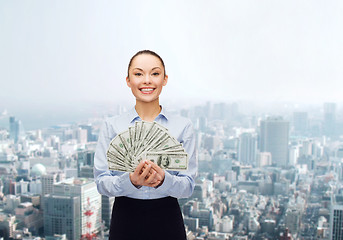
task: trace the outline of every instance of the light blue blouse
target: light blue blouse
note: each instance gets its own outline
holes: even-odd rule
[[[165,171],[165,178],[163,184],[157,188],[144,186],[137,188],[132,184],[129,177],[129,173],[109,170],[107,160],[106,154],[110,141],[118,134],[128,129],[128,127],[134,125],[134,121],[142,121],[134,107],[131,110],[118,116],[105,119],[104,123],[100,131],[94,161],[94,176],[99,193],[108,196],[125,196],[138,199],[155,199],[170,196],[177,198],[186,198],[191,196],[193,192],[195,183],[194,179],[197,171],[197,164],[196,141],[191,121],[189,119],[179,116],[167,114],[163,107],[160,114],[156,117],[155,121],[169,129],[170,134],[176,138],[183,146],[186,151],[189,155],[189,163],[187,171]]]

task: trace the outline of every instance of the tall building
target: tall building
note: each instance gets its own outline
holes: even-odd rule
[[[269,152],[261,152],[257,154],[256,165],[257,167],[261,167],[268,166],[272,165],[272,160],[271,153]]]
[[[81,207],[80,211],[81,215],[81,234],[85,234],[88,233],[87,223],[90,222],[91,224],[91,232],[98,232],[101,227],[101,195],[98,193],[96,185],[93,179],[74,178],[70,178],[55,184],[54,183],[53,194],[59,196],[75,196],[80,197],[80,201]],[[93,213],[88,219],[85,214],[88,208],[92,208]]]
[[[93,150],[84,150],[78,152],[77,165],[78,173],[78,177],[93,177],[93,173],[94,159],[95,151]],[[87,174],[87,170],[91,169],[91,175]],[[87,166],[90,168],[86,168],[82,170],[83,166],[84,167]]]
[[[294,133],[297,135],[306,135],[306,134],[308,130],[308,113],[306,112],[294,112],[293,115],[293,121]]]
[[[110,226],[112,211],[114,200],[115,202],[115,197],[110,197],[103,195],[101,195],[102,201],[102,219],[104,222],[106,227],[109,228]]]
[[[44,227],[45,237],[53,236],[56,234],[66,234],[68,240],[76,240],[81,238],[81,213],[80,211],[81,207],[80,196],[61,196],[49,194],[45,197],[44,206]]]
[[[238,159],[240,163],[245,164],[255,165],[256,163],[257,142],[257,138],[256,134],[252,133],[242,133],[239,138],[239,140]]]
[[[301,214],[295,207],[293,208],[291,207],[286,210],[285,219],[285,224],[288,229],[289,229],[290,233],[294,234],[297,233],[298,230],[301,222]]]
[[[336,127],[336,104],[334,103],[324,103],[324,109],[323,128],[323,134],[327,136],[333,136],[335,135]]]
[[[331,199],[331,203],[330,220],[330,239],[333,240],[339,240],[343,239],[343,196],[341,195],[333,195]]]
[[[261,121],[260,132],[260,152],[270,152],[272,157],[272,164],[278,167],[283,167],[288,165],[288,153],[289,131],[289,122],[285,120],[281,117],[269,117],[268,119]]]
[[[83,129],[87,130],[87,142],[95,141],[94,137],[92,133],[92,129],[93,129],[91,124],[87,124],[89,125],[80,125],[80,128]]]
[[[289,165],[291,166],[295,166],[297,164],[299,156],[299,146],[291,146],[289,150]]]
[[[20,135],[22,131],[21,127],[21,123],[20,121],[15,119],[16,118],[12,116],[9,118],[10,134],[10,139],[13,139],[15,143],[17,143]]]
[[[50,194],[53,193],[53,185],[58,182],[64,180],[64,174],[62,173],[52,173],[48,174],[45,174],[41,176],[42,188],[42,194],[43,198],[46,194]]]

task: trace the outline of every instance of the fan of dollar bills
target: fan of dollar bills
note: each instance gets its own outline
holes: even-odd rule
[[[113,170],[129,172],[133,172],[141,160],[149,159],[159,165],[161,168],[169,170],[187,170],[188,164],[188,155],[181,144],[173,137],[169,134],[169,130],[156,122],[136,121],[134,126],[130,127],[125,131],[115,136],[110,143],[107,153],[107,158],[110,170]]]

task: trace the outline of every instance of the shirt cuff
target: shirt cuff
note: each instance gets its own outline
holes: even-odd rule
[[[165,171],[165,177],[162,185],[158,187],[158,190],[169,193],[169,191],[172,185],[173,179],[173,177],[169,172]]]
[[[133,193],[136,191],[137,191],[138,187],[137,189],[132,183],[130,179],[129,174],[128,172],[127,172],[122,175],[121,176],[121,185],[124,190],[127,194],[126,195]]]

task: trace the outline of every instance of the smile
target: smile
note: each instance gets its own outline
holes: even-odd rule
[[[141,88],[140,91],[144,94],[150,94],[154,92],[155,88]]]

